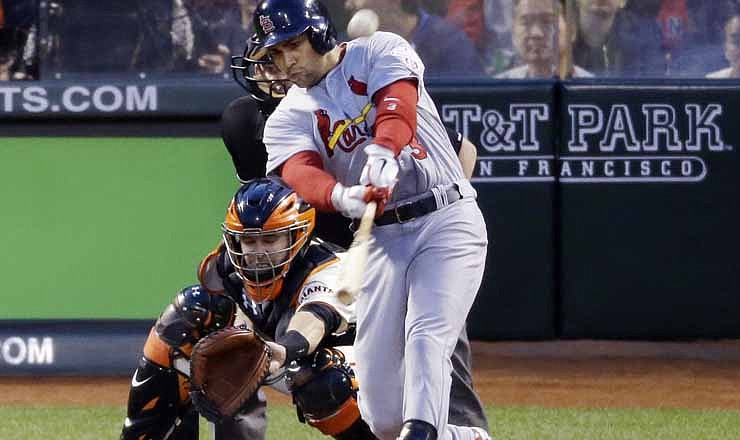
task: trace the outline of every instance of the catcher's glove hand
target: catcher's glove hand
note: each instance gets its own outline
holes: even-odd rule
[[[267,375],[271,357],[271,351],[265,342],[254,332],[245,326],[226,328],[212,333],[203,338],[194,346],[190,360],[191,386],[190,394],[194,407],[209,421],[218,423],[237,414],[258,389]]]

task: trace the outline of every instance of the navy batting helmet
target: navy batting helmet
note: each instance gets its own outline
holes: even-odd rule
[[[253,39],[260,48],[268,48],[282,42],[300,35],[306,32],[313,49],[320,54],[324,54],[336,46],[336,31],[333,25],[326,7],[318,0],[261,0],[254,13],[254,26],[255,32]]]

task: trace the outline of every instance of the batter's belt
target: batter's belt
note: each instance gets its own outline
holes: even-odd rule
[[[401,202],[396,207],[387,209],[384,213],[375,219],[375,225],[382,226],[397,223],[403,223],[430,213],[459,200],[463,197],[457,184],[452,184],[445,188],[434,191],[430,190],[425,196],[411,202],[405,203]]]

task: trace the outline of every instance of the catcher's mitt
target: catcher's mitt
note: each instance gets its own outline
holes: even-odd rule
[[[212,333],[203,338],[194,346],[190,360],[191,388],[190,395],[196,409],[207,419],[213,422],[220,422],[226,417],[233,417],[255,393],[268,373],[271,356],[271,350],[260,337],[246,326],[226,328]]]

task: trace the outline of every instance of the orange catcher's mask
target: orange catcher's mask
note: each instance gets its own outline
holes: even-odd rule
[[[261,178],[248,181],[239,189],[228,207],[225,220],[222,225],[223,238],[230,260],[242,280],[250,297],[257,302],[273,301],[280,295],[284,279],[290,268],[292,262],[305,248],[315,227],[316,211],[278,178]]]

